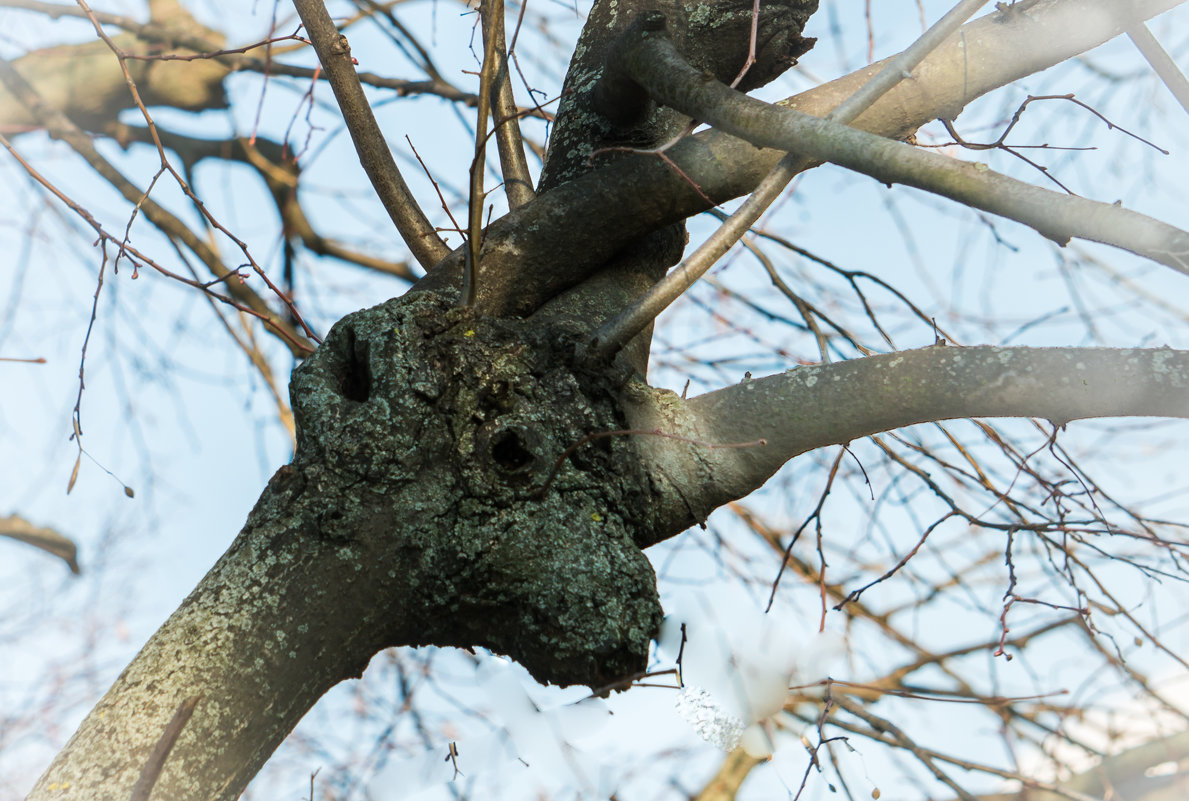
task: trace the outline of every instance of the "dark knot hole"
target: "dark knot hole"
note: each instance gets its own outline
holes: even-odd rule
[[[499,432],[492,438],[490,449],[492,461],[501,468],[510,473],[519,473],[528,469],[536,461],[536,456],[530,449],[519,431],[512,429],[506,429]]]
[[[345,361],[340,381],[341,392],[343,397],[349,400],[359,402],[365,402],[369,399],[371,387],[366,343],[358,343],[353,331],[348,331],[345,352]]]

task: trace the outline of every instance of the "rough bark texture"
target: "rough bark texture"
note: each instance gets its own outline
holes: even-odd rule
[[[694,65],[728,84],[742,71],[748,54],[753,10],[753,0],[702,1],[690,3],[656,0],[628,4],[606,0],[594,4],[578,44],[565,80],[557,124],[551,136],[549,156],[537,188],[542,193],[623,156],[622,152],[595,154],[598,149],[621,147],[647,148],[661,145],[682,132],[691,119],[670,109],[660,108],[633,95],[631,87],[609,88],[610,82],[600,82],[608,63],[614,63],[613,48],[618,37],[643,13],[659,13],[667,20],[673,40]],[[756,40],[756,60],[738,87],[744,92],[759,87],[778,77],[812,47],[814,40],[800,36],[805,24],[817,7],[817,0],[784,0],[761,3]]]
[[[642,669],[661,615],[652,569],[633,536],[650,541],[652,489],[630,436],[604,436],[583,444],[553,473],[558,458],[587,434],[623,429],[616,389],[602,377],[567,368],[572,334],[524,322],[477,318],[468,310],[451,309],[433,294],[419,293],[350,315],[336,325],[322,347],[295,372],[291,385],[298,439],[296,459],[276,473],[236,542],[117,682],[34,790],[33,798],[125,799],[153,745],[180,702],[196,694],[203,697],[169,759],[156,791],[171,799],[235,798],[299,718],[334,683],[360,674],[376,650],[395,645],[483,646],[518,659],[542,682],[601,686]],[[124,755],[115,774],[97,777],[93,760],[114,752]]]
[[[604,437],[581,446],[553,475],[553,467],[564,451],[588,435],[624,427],[613,388],[602,375],[578,373],[566,366],[573,337],[563,330],[480,317],[465,309],[450,310],[434,295],[415,295],[345,317],[316,356],[297,371],[291,384],[299,444],[294,466],[300,475],[335,475],[336,490],[351,502],[325,508],[317,527],[323,537],[375,530],[388,547],[398,547],[410,574],[401,607],[419,621],[412,644],[480,645],[515,656],[541,681],[596,686],[642,668],[659,613],[652,570],[633,540],[634,532],[651,528],[648,480],[628,438]],[[356,509],[363,518],[342,521]]]
[[[644,181],[624,217],[582,215],[544,195],[488,232],[478,286],[490,295],[477,309],[451,309],[456,273],[445,263],[410,296],[344,317],[290,383],[299,444],[294,462],[276,473],[234,544],[109,691],[35,788],[31,798],[124,801],[172,714],[187,698],[202,696],[157,782],[157,796],[182,801],[235,798],[299,718],[332,684],[360,673],[377,649],[402,644],[484,646],[518,659],[542,681],[602,686],[642,668],[661,614],[652,569],[640,549],[706,517],[726,487],[735,498],[767,478],[757,469],[745,476],[752,450],[724,452],[706,446],[749,437],[722,422],[743,417],[785,425],[772,406],[837,366],[754,384],[773,396],[747,390],[689,403],[645,385],[619,364],[594,373],[573,366],[577,341],[668,264],[675,240],[634,243],[618,238],[620,221],[639,238],[701,209],[705,202],[683,183],[681,197],[653,191],[666,184],[663,175],[637,168]],[[592,210],[616,210],[616,184],[576,175],[595,141],[611,129],[575,112],[573,137],[560,133],[546,173],[557,191],[590,197]],[[764,170],[753,160],[732,161],[742,145],[706,137],[681,146],[702,168],[697,180],[723,194],[740,191]],[[760,80],[803,46],[799,30],[813,3],[771,6],[774,28],[763,25]],[[572,86],[587,86],[623,18],[609,0],[600,3],[575,58]],[[840,399],[820,398],[796,420],[798,442],[808,443],[818,416],[836,420]],[[723,16],[732,26],[731,56],[706,65],[730,81],[740,50],[741,5]],[[682,24],[710,20],[692,37],[718,41],[710,6],[686,6]],[[580,224],[611,243],[577,255],[569,239]],[[657,118],[631,128],[654,138],[680,121]],[[842,440],[874,430],[866,420],[828,432]],[[863,359],[851,397],[883,363]],[[657,429],[689,440],[627,434],[627,429]],[[902,380],[885,387],[892,397],[913,396]],[[865,408],[880,412],[897,404],[866,399]],[[642,365],[639,347],[628,366]]]

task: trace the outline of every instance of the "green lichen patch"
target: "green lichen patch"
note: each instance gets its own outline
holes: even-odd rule
[[[322,347],[294,373],[291,390],[298,431],[298,449],[293,468],[320,503],[310,537],[356,544],[365,583],[373,580],[377,604],[391,605],[393,618],[402,619],[384,639],[419,644],[483,646],[518,659],[542,681],[599,686],[642,669],[660,616],[653,572],[634,539],[649,527],[650,490],[630,436],[587,437],[624,428],[614,385],[602,376],[571,367],[573,345],[566,334],[524,321],[481,318],[423,292],[347,316],[333,328]],[[562,453],[580,441],[581,445],[555,470]]]

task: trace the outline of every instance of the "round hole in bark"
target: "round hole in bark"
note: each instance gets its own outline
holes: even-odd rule
[[[502,469],[510,473],[520,473],[530,468],[536,460],[536,456],[527,440],[526,432],[517,428],[508,428],[494,434],[490,442],[490,452],[492,461]]]

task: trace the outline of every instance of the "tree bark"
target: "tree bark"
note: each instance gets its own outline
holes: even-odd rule
[[[233,545],[116,681],[35,787],[29,799],[125,801],[178,705],[201,697],[157,781],[158,797],[182,801],[235,798],[301,716],[335,683],[360,674],[377,650],[397,645],[483,646],[518,659],[542,682],[603,686],[642,669],[661,614],[652,569],[631,535],[651,528],[651,490],[626,437],[595,441],[555,468],[557,457],[589,432],[623,428],[612,390],[601,377],[575,374],[553,357],[560,331],[476,317],[424,292],[351,315],[336,325],[321,348],[295,372],[291,387],[299,446],[294,461],[275,474]]]
[[[744,193],[780,155],[712,134],[694,138],[670,152],[700,189],[650,159],[630,158],[562,184],[491,227],[483,249],[479,309],[452,309],[457,259],[446,259],[416,293],[343,318],[294,375],[291,391],[299,447],[293,463],[277,472],[231,548],[118,679],[35,787],[30,799],[126,800],[174,712],[187,698],[200,697],[157,782],[158,796],[182,801],[235,798],[291,727],[332,684],[360,673],[376,650],[393,645],[484,646],[516,658],[543,681],[601,686],[641,669],[661,614],[652,570],[641,549],[703,519],[715,506],[751,491],[786,460],[809,449],[924,420],[973,415],[1047,416],[1059,421],[1100,414],[1187,414],[1189,353],[939,348],[793,371],[684,402],[613,369],[591,370],[573,356],[609,307],[623,304],[617,283],[591,283],[586,297],[551,300],[607,268],[629,242],[705,208],[707,201]],[[923,72],[906,92],[880,104],[862,124],[895,135],[1042,64],[1038,60],[1007,64],[1002,53],[1018,30],[993,17],[973,24],[962,46],[964,76],[988,62],[987,78],[970,85]],[[1103,40],[1114,20],[1049,42],[1043,57],[1053,63]],[[1081,8],[1099,22],[1104,0],[1044,0],[1015,4],[1023,16]],[[847,80],[795,101],[826,110]],[[1145,14],[1177,3],[1152,0],[1132,5]],[[728,449],[713,446],[759,439],[768,444]],[[656,268],[664,248],[640,257]]]
[[[702,520],[712,509],[753,492],[791,458],[811,450],[922,422],[981,417],[1028,417],[1049,419],[1057,428],[1083,418],[1135,416],[1189,417],[1189,352],[1164,349],[1051,348],[936,346],[796,369],[764,378],[752,379],[689,400],[641,405],[632,417],[635,428],[662,428],[708,444],[764,442],[750,447],[714,448],[661,438],[641,443],[651,464],[672,483],[661,531],[676,532]]]

